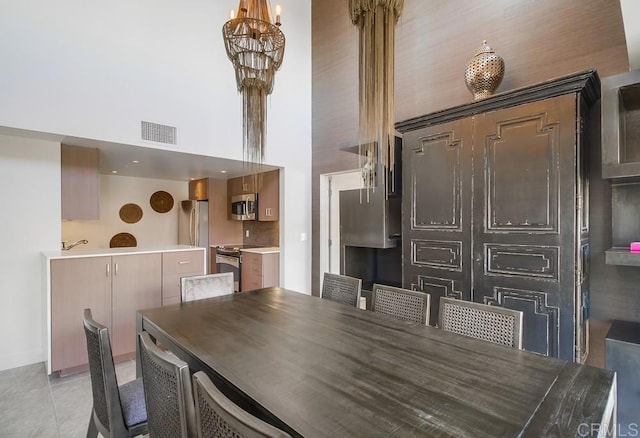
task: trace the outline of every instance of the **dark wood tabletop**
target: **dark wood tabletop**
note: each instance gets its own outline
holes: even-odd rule
[[[445,332],[439,329],[405,321],[279,288],[266,289],[167,306],[138,312],[138,325],[190,364],[193,371],[203,370],[237,403],[295,436],[316,437],[499,436],[590,436],[593,432],[591,425],[609,421],[615,409],[615,375],[610,371],[562,361]]]

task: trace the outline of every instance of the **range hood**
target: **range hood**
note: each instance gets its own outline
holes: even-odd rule
[[[393,191],[386,196],[384,188],[382,175],[385,170],[379,163],[376,168],[375,189],[364,189],[346,190],[340,192],[340,245],[374,248],[393,248],[401,245],[401,183],[402,179],[401,164],[401,153],[402,143],[400,138],[396,137],[395,142],[395,163],[393,175]],[[357,153],[358,146],[345,149]]]

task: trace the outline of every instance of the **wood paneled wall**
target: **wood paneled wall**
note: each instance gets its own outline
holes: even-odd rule
[[[485,39],[505,61],[506,73],[498,92],[533,84],[578,71],[596,68],[601,78],[629,70],[623,23],[619,3],[613,0],[407,0],[396,30],[396,117],[398,121],[472,101],[472,96],[464,84],[464,68]],[[319,293],[319,180],[321,174],[357,168],[357,156],[340,151],[341,147],[357,144],[358,104],[357,29],[349,22],[347,0],[312,0],[312,33],[313,81],[312,111],[313,123],[313,213],[312,253],[313,263],[312,282],[314,295]],[[640,320],[640,295],[637,291],[639,273],[630,268],[605,266],[603,251],[610,236],[610,191],[607,181],[594,182],[591,207],[592,215],[592,312],[594,317],[604,319],[615,318]],[[595,179],[600,178],[598,153],[591,165]],[[594,139],[593,149],[599,149],[599,139]]]

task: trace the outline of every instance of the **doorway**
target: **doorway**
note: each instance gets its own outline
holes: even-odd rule
[[[320,291],[322,286],[323,273],[326,272],[340,274],[340,229],[339,192],[343,190],[347,190],[363,188],[362,172],[359,168],[354,170],[324,174],[320,175],[320,283]]]

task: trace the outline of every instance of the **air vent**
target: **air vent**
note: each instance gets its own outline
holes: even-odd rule
[[[160,143],[177,145],[177,129],[178,128],[145,121],[141,121],[141,138],[144,140]]]

